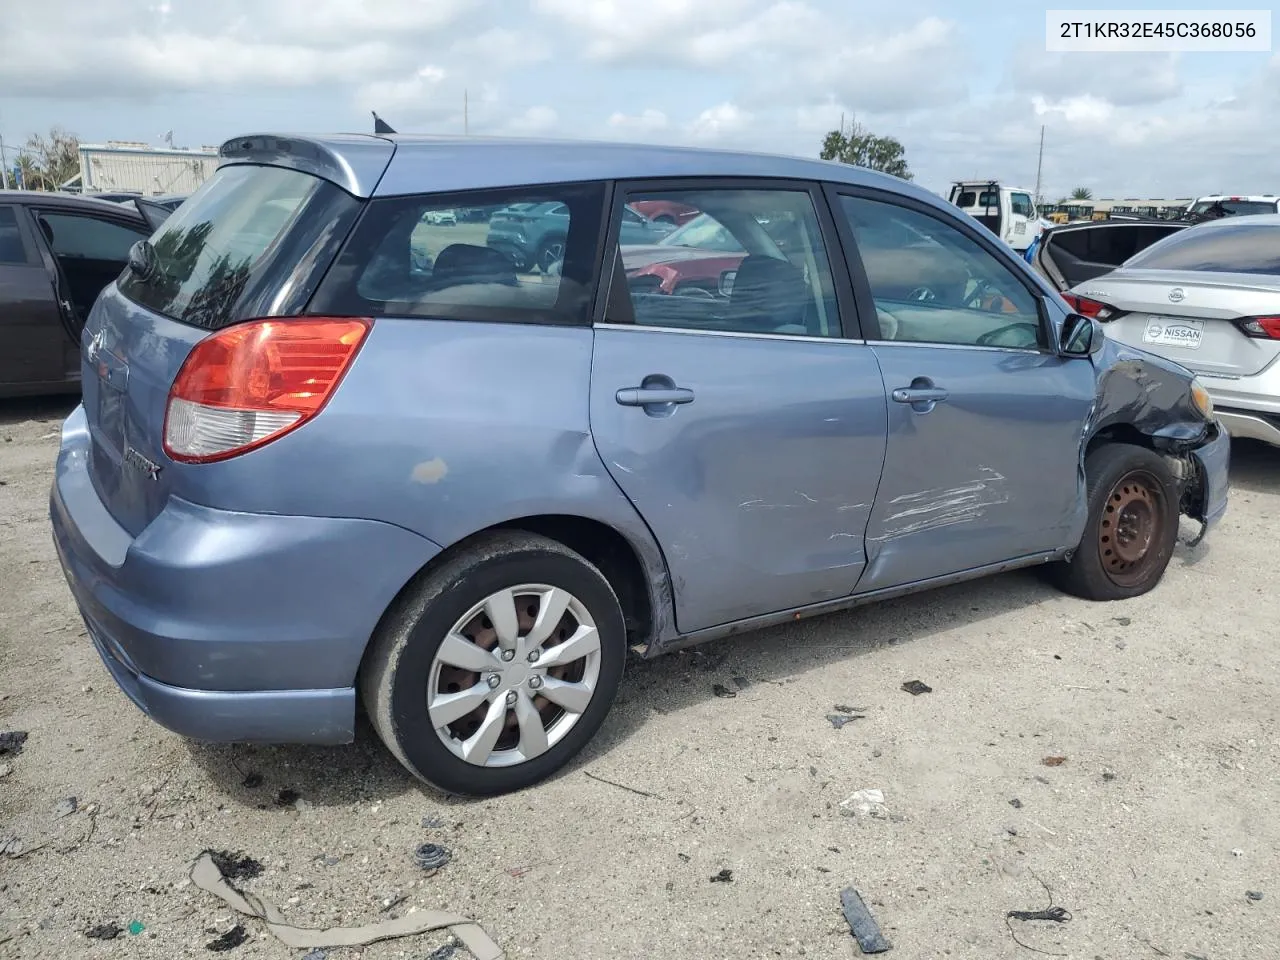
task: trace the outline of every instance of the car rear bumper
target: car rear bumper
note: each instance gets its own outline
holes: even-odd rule
[[[1219,409],[1216,415],[1233,437],[1255,439],[1280,447],[1280,415],[1239,410]]]
[[[1203,445],[1191,451],[1197,470],[1199,487],[1196,513],[1192,516],[1202,522],[1205,533],[1220,521],[1228,506],[1230,453],[1231,439],[1224,425],[1219,421],[1214,428],[1215,436]]]
[[[1280,360],[1253,376],[1232,379],[1200,374],[1199,378],[1213,400],[1218,417],[1234,437],[1256,439],[1280,446]]]
[[[406,582],[441,549],[437,545],[402,528],[376,521],[255,514],[218,510],[173,498],[135,539],[115,522],[93,487],[88,470],[88,433],[83,412],[79,407],[66,421],[49,505],[53,539],[67,581],[98,652],[117,683],[136,704],[164,726],[192,738],[228,741],[339,743],[351,740],[354,726],[355,678],[365,647],[382,614]]]

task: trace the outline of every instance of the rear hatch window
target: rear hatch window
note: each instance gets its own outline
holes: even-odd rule
[[[1131,268],[1220,273],[1255,274],[1280,277],[1280,223],[1220,221],[1183,230],[1139,252],[1124,264]]]
[[[314,278],[328,264],[359,209],[359,202],[331,183],[300,171],[268,166],[234,165],[221,167],[194,195],[171,215],[142,249],[135,248],[130,267],[120,280],[119,291],[135,303],[179,322],[213,330],[251,317],[289,313],[301,307],[314,288],[298,271],[308,271]]]

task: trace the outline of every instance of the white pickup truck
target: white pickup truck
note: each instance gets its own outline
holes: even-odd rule
[[[1024,253],[1043,228],[1030,191],[1023,188],[1004,186],[993,180],[954,181],[948,198],[950,202],[983,224],[1018,253]]]

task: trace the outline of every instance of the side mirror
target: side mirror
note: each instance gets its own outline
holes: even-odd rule
[[[1059,353],[1064,356],[1077,357],[1087,357],[1097,352],[1102,347],[1105,334],[1097,320],[1072,312],[1063,322],[1059,338]]]

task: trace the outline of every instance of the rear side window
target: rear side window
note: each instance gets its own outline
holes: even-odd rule
[[[150,240],[151,255],[145,271],[127,270],[119,284],[121,292],[139,304],[178,321],[212,329],[255,316],[276,315],[297,300],[306,284],[298,282],[297,270],[317,272],[329,262],[359,208],[359,202],[325,180],[298,171],[268,166],[234,165],[221,167],[159,229]]]
[[[379,199],[372,201],[311,305],[311,312],[330,315],[395,316],[506,322],[586,323],[598,253],[605,185],[590,183]]]
[[[1124,264],[1127,268],[1280,275],[1280,223],[1232,223],[1227,222],[1184,229],[1141,251]]]

